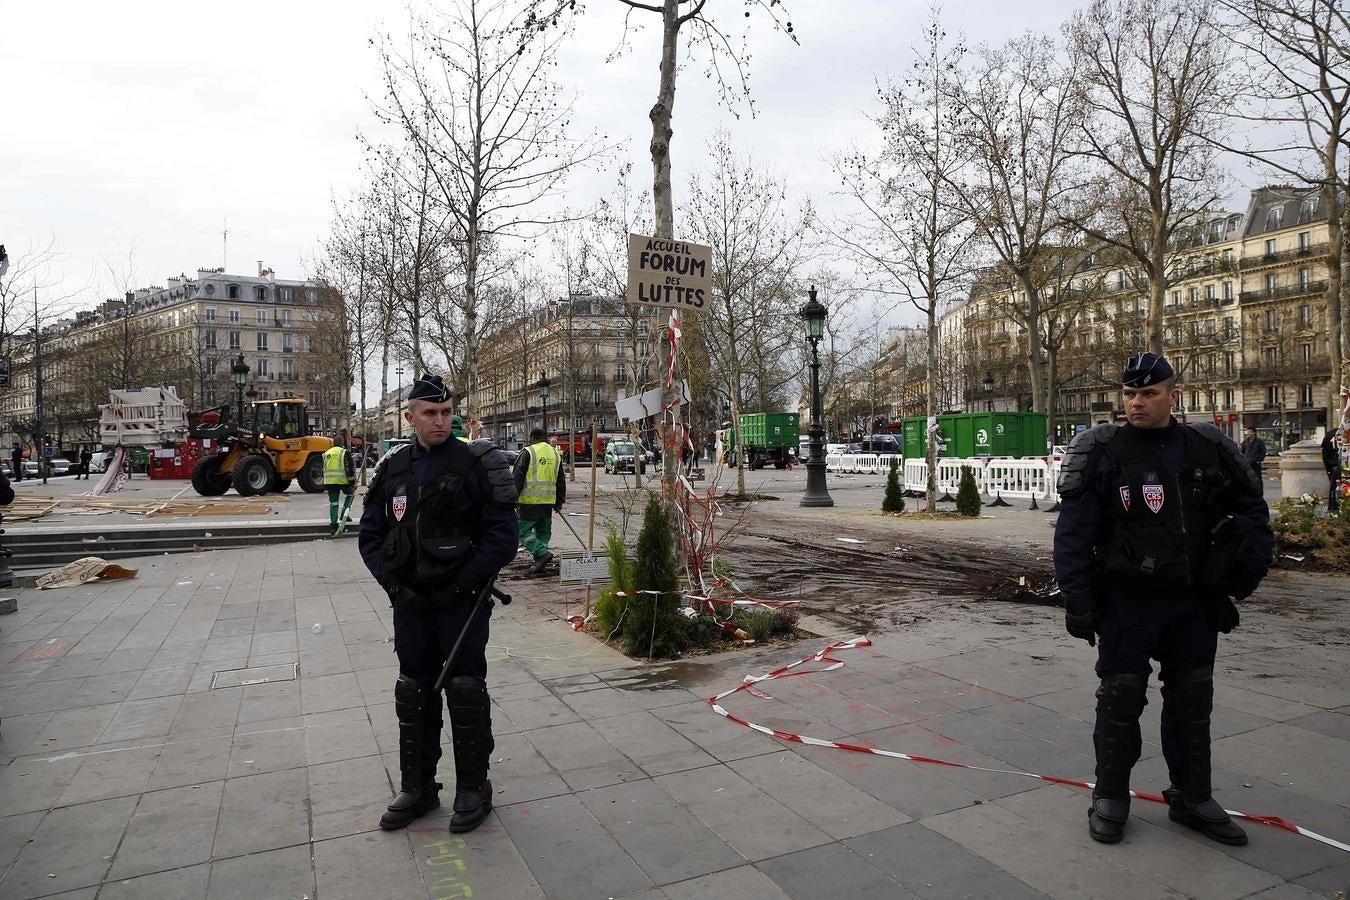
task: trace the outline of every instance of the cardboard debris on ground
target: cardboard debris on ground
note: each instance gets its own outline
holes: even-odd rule
[[[50,513],[55,510],[61,505],[61,501],[48,497],[40,497],[18,496],[9,506],[0,508],[0,514],[10,521],[20,521],[34,519]]]
[[[254,498],[233,497],[229,499],[196,497],[186,499],[150,500],[117,499],[108,497],[81,497],[62,499],[47,497],[19,497],[8,507],[0,508],[0,514],[10,521],[25,521],[56,513],[69,513],[82,516],[110,514],[115,511],[146,517],[157,516],[257,515],[267,513],[275,503],[288,501],[283,495],[267,495]]]
[[[35,586],[41,590],[79,586],[97,580],[112,580],[136,577],[138,570],[126,568],[97,557],[84,557],[39,577]]]

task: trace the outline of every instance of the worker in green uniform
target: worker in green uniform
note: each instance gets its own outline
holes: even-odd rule
[[[354,497],[354,468],[352,459],[345,446],[336,444],[323,453],[324,471],[324,483],[329,497],[330,535],[336,536],[342,532],[350,521],[347,514]],[[339,497],[344,494],[346,499],[339,513]]]
[[[520,543],[529,551],[534,560],[531,571],[542,573],[555,558],[548,547],[551,536],[551,514],[555,510],[560,512],[565,501],[566,486],[560,452],[548,442],[544,428],[536,427],[530,433],[531,444],[522,451],[516,461],[514,471],[519,500],[518,510]]]

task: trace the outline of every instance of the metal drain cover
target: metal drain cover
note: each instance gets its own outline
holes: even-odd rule
[[[284,664],[218,671],[214,673],[210,689],[235,687],[258,684],[296,680],[298,671],[298,663]]]

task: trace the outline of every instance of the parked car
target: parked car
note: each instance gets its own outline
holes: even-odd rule
[[[89,465],[89,469],[91,473],[104,473],[108,464],[112,460],[113,453],[109,451],[97,451],[92,454]]]
[[[13,480],[14,476],[13,470],[11,465],[8,461],[0,462],[0,473],[3,473],[7,479]]]
[[[60,456],[47,461],[48,469],[47,473],[48,477],[70,474],[73,467],[70,461]],[[24,477],[42,477],[39,460],[24,460]]]
[[[624,472],[633,472],[636,464],[640,473],[645,473],[647,465],[648,454],[642,453],[640,462],[638,462],[640,450],[630,441],[610,441],[606,449],[604,460],[604,471],[608,474],[612,474]]]

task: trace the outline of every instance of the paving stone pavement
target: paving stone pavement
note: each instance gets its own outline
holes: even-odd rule
[[[141,559],[138,578],[61,591],[20,591],[18,612],[0,620],[0,898],[110,898],[554,898],[1343,897],[1350,884],[1350,855],[1270,827],[1249,824],[1250,846],[1222,848],[1171,824],[1158,805],[1138,802],[1124,844],[1104,848],[1085,834],[1085,792],[1012,775],[925,765],[777,741],[716,717],[704,698],[825,645],[834,634],[792,645],[647,667],[565,626],[561,593],[540,581],[510,581],[519,602],[494,614],[489,676],[498,741],[493,763],[496,810],[477,832],[450,836],[444,807],[403,832],[383,833],[375,825],[398,780],[392,688],[396,673],[388,602],[363,571],[351,540]],[[844,669],[773,682],[726,701],[739,714],[777,728],[995,768],[1027,769],[1078,778],[1091,777],[1092,650],[1062,637],[1057,610],[1019,607],[1015,629],[970,605],[840,655]],[[1350,653],[1292,640],[1275,618],[1254,613],[1221,649],[1214,747],[1217,797],[1228,806],[1276,814],[1343,840],[1350,839]],[[1156,742],[1156,690],[1145,717],[1146,749],[1135,784],[1156,791],[1167,778]],[[295,679],[215,687],[218,672],[260,666],[294,667]]]

